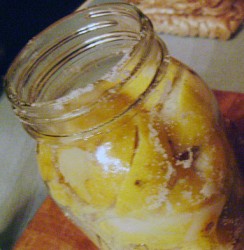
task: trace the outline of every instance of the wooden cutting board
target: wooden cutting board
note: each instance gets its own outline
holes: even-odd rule
[[[16,244],[14,248],[16,250],[41,250],[45,249],[52,250],[72,250],[76,249],[83,250],[98,250],[89,239],[65,217],[55,203],[48,197],[36,214],[21,237]],[[230,137],[234,146],[240,165],[244,167],[243,161],[244,151],[243,138],[244,140],[244,94],[218,91],[214,91],[220,106],[221,111],[225,119],[228,130],[231,136]]]

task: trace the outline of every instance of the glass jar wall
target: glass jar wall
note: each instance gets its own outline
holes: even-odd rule
[[[119,4],[99,5],[73,14],[54,24],[29,42],[13,63],[6,76],[6,89],[14,110],[21,120],[25,128],[37,142],[37,157],[42,177],[49,189],[51,195],[64,212],[90,237],[99,248],[116,250],[129,249],[224,249],[232,244],[234,228],[225,229],[221,219],[233,186],[233,169],[235,165],[233,154],[225,135],[217,104],[212,93],[199,77],[189,68],[170,56],[164,44],[154,32],[150,21],[137,9],[129,4]]]

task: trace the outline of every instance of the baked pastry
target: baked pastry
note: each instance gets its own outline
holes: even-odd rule
[[[202,1],[194,0],[127,0],[127,2],[135,4],[138,7],[149,17],[154,25],[155,30],[158,32],[162,32],[175,35],[184,36],[197,36],[209,38],[218,38],[224,40],[231,38],[234,33],[238,30],[244,19],[244,0],[200,0]]]

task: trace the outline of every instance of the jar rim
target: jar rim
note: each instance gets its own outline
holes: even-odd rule
[[[42,102],[35,102],[31,103],[19,98],[15,88],[13,87],[13,77],[17,74],[17,70],[24,60],[26,60],[26,56],[30,56],[28,51],[33,50],[34,52],[35,45],[38,41],[47,35],[51,31],[59,26],[62,26],[64,23],[69,21],[79,15],[92,15],[94,11],[101,9],[101,15],[104,8],[110,8],[114,9],[118,8],[123,9],[128,9],[128,8],[138,14],[138,16],[146,18],[148,23],[152,26],[150,21],[147,17],[143,15],[141,11],[137,8],[134,5],[122,2],[111,2],[107,3],[103,3],[84,8],[85,9],[78,10],[58,20],[44,29],[35,36],[28,41],[27,43],[20,51],[14,59],[6,73],[4,80],[4,86],[8,97],[15,108],[21,107],[23,108],[25,107],[29,109],[32,107],[41,107],[45,105],[50,105],[57,106],[57,100],[54,100]],[[141,27],[140,27],[142,34],[145,28],[144,23],[140,23]],[[14,80],[18,84],[19,79]],[[62,102],[62,98],[61,96],[60,100],[58,100]],[[65,97],[63,99],[65,102]]]
[[[50,122],[56,123],[79,117],[87,117],[91,110],[95,108],[97,102],[103,99],[105,91],[108,102],[117,98],[112,93],[127,84],[128,79],[135,84],[134,78],[140,70],[142,65],[150,60],[156,61],[159,66],[167,54],[167,49],[163,42],[159,40],[153,30],[152,22],[135,6],[127,3],[104,3],[77,11],[59,20],[45,29],[36,36],[32,38],[20,52],[11,65],[5,77],[6,93],[12,104],[14,111],[23,123],[34,127],[38,124],[47,127]],[[101,95],[96,98],[92,95],[87,98],[83,97],[84,87],[89,88],[87,81],[79,82],[80,78],[75,78],[74,89],[69,84],[65,77],[65,69],[75,69],[77,61],[81,72],[68,72],[68,77],[79,74],[84,78],[88,76],[83,73],[87,66],[99,59],[97,55],[93,60],[94,53],[93,48],[103,51],[98,53],[105,62],[112,48],[112,58],[121,52],[122,57],[115,61],[114,67],[108,66],[107,74],[116,69],[113,76],[118,81],[109,80],[110,85],[101,91]],[[127,98],[116,112],[116,117],[126,112],[144,97],[148,87],[145,83],[138,93],[131,98]],[[150,53],[152,48],[151,43],[160,48],[160,52],[153,49],[154,58]],[[91,83],[95,86],[105,79],[99,77]],[[113,118],[115,113],[108,112],[107,122]],[[106,123],[100,119],[97,125],[92,125],[91,129]],[[89,59],[87,65],[83,65],[84,58]],[[103,70],[104,66],[102,60],[99,67]],[[154,78],[153,74],[158,70],[150,73],[150,77]],[[48,92],[51,84],[52,94]],[[102,45],[106,46],[104,53]],[[132,72],[127,75],[127,69]],[[73,97],[79,100],[74,102]],[[121,46],[126,42],[125,47]]]

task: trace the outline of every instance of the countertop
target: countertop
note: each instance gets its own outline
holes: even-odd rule
[[[3,92],[0,96],[0,122],[1,126],[0,133],[0,212],[0,249],[9,249],[9,242],[15,241],[18,238],[28,222],[33,216],[45,198],[47,194],[45,187],[40,178],[35,158],[35,143],[23,129],[17,118],[14,115],[5,94]],[[224,41],[196,38],[184,38],[161,34],[160,36],[165,42],[171,55],[175,57],[189,66],[199,74],[212,89],[244,93],[244,29],[242,29],[234,38],[228,41]]]

